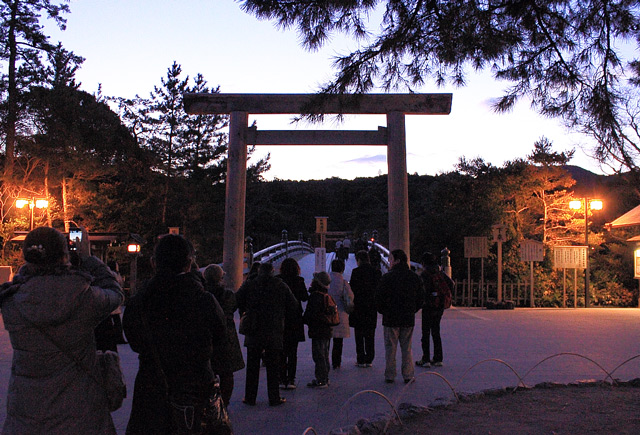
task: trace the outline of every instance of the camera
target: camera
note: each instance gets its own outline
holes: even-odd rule
[[[69,248],[72,252],[73,251],[77,250],[77,244],[81,242],[82,240],[82,230],[79,228],[70,228],[69,233]]]

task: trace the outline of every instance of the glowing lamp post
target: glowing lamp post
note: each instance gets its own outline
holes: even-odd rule
[[[140,245],[138,244],[132,243],[127,245],[127,251],[131,254],[136,254],[140,252]]]
[[[141,247],[139,243],[132,242],[127,244],[127,252],[132,255],[130,267],[130,289],[131,295],[136,294],[137,288],[137,259],[140,252],[140,247]]]
[[[44,209],[48,208],[49,202],[45,199],[40,199],[32,198],[30,199],[16,199],[15,204],[17,208],[22,209],[28,206],[30,210],[30,232],[34,227],[34,211],[36,208],[40,209]]]
[[[589,243],[588,239],[589,231],[589,210],[603,210],[603,201],[596,199],[584,198],[581,200],[572,200],[569,204],[570,209],[577,210],[583,209],[585,218],[585,245],[587,249],[585,276],[585,307],[590,307],[590,298],[589,294],[590,282],[589,250]]]

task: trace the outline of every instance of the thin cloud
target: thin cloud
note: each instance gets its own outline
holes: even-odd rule
[[[368,164],[373,164],[386,163],[387,159],[386,154],[381,155],[365,156],[354,159],[343,161],[343,163],[347,163]]]

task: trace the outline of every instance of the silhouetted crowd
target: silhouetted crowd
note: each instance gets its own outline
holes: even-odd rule
[[[154,274],[127,302],[121,319],[123,296],[117,262],[107,265],[91,254],[86,231],[76,246],[54,228],[42,227],[31,231],[24,240],[23,253],[25,264],[13,279],[0,288],[0,302],[5,327],[11,336],[13,359],[3,434],[40,433],[116,433],[110,413],[108,386],[101,379],[99,351],[117,352],[117,344],[127,343],[139,357],[127,434],[231,433],[231,425],[217,426],[234,391],[234,373],[246,368],[243,404],[256,406],[260,367],[265,366],[269,406],[279,406],[286,403],[279,390],[297,389],[298,345],[305,340],[305,323],[315,366],[315,378],[306,383],[308,388],[328,388],[330,371],[341,369],[344,339],[354,335],[357,368],[371,368],[375,357],[375,333],[380,312],[384,329],[385,361],[384,380],[389,383],[395,381],[397,344],[401,351],[401,376],[408,383],[415,377],[411,343],[416,313],[422,309],[422,358],[415,363],[420,366],[443,365],[440,321],[447,303],[445,293],[453,284],[440,270],[435,256],[427,252],[422,259],[424,270],[420,277],[410,269],[406,253],[397,249],[389,254],[389,271],[382,275],[378,250],[366,250],[366,243],[356,243],[355,263],[349,282],[344,278],[345,262],[349,259],[350,240],[340,242],[329,272],[316,271],[308,289],[296,259],[286,258],[279,266],[278,275],[270,263],[255,263],[237,292],[225,287],[224,270],[216,264],[200,269],[196,266],[195,251],[188,239],[171,233],[158,239],[152,259]],[[246,366],[238,334],[243,334],[246,351]],[[433,360],[430,356],[430,338],[434,343]],[[234,316],[238,310],[240,322],[237,328]],[[213,404],[219,408],[212,417]]]

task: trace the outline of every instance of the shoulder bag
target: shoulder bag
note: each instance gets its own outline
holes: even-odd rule
[[[221,396],[219,382],[216,383],[209,399],[203,403],[180,403],[173,399],[171,395],[167,378],[161,364],[160,357],[152,337],[146,316],[143,312],[141,318],[143,327],[156,368],[164,386],[167,404],[171,413],[170,420],[174,430],[181,434],[199,434],[232,435],[233,431],[230,418]]]
[[[353,313],[354,307],[354,302],[349,293],[347,289],[347,285],[345,281],[343,281],[343,291],[342,298],[345,310],[345,312],[349,314]]]

